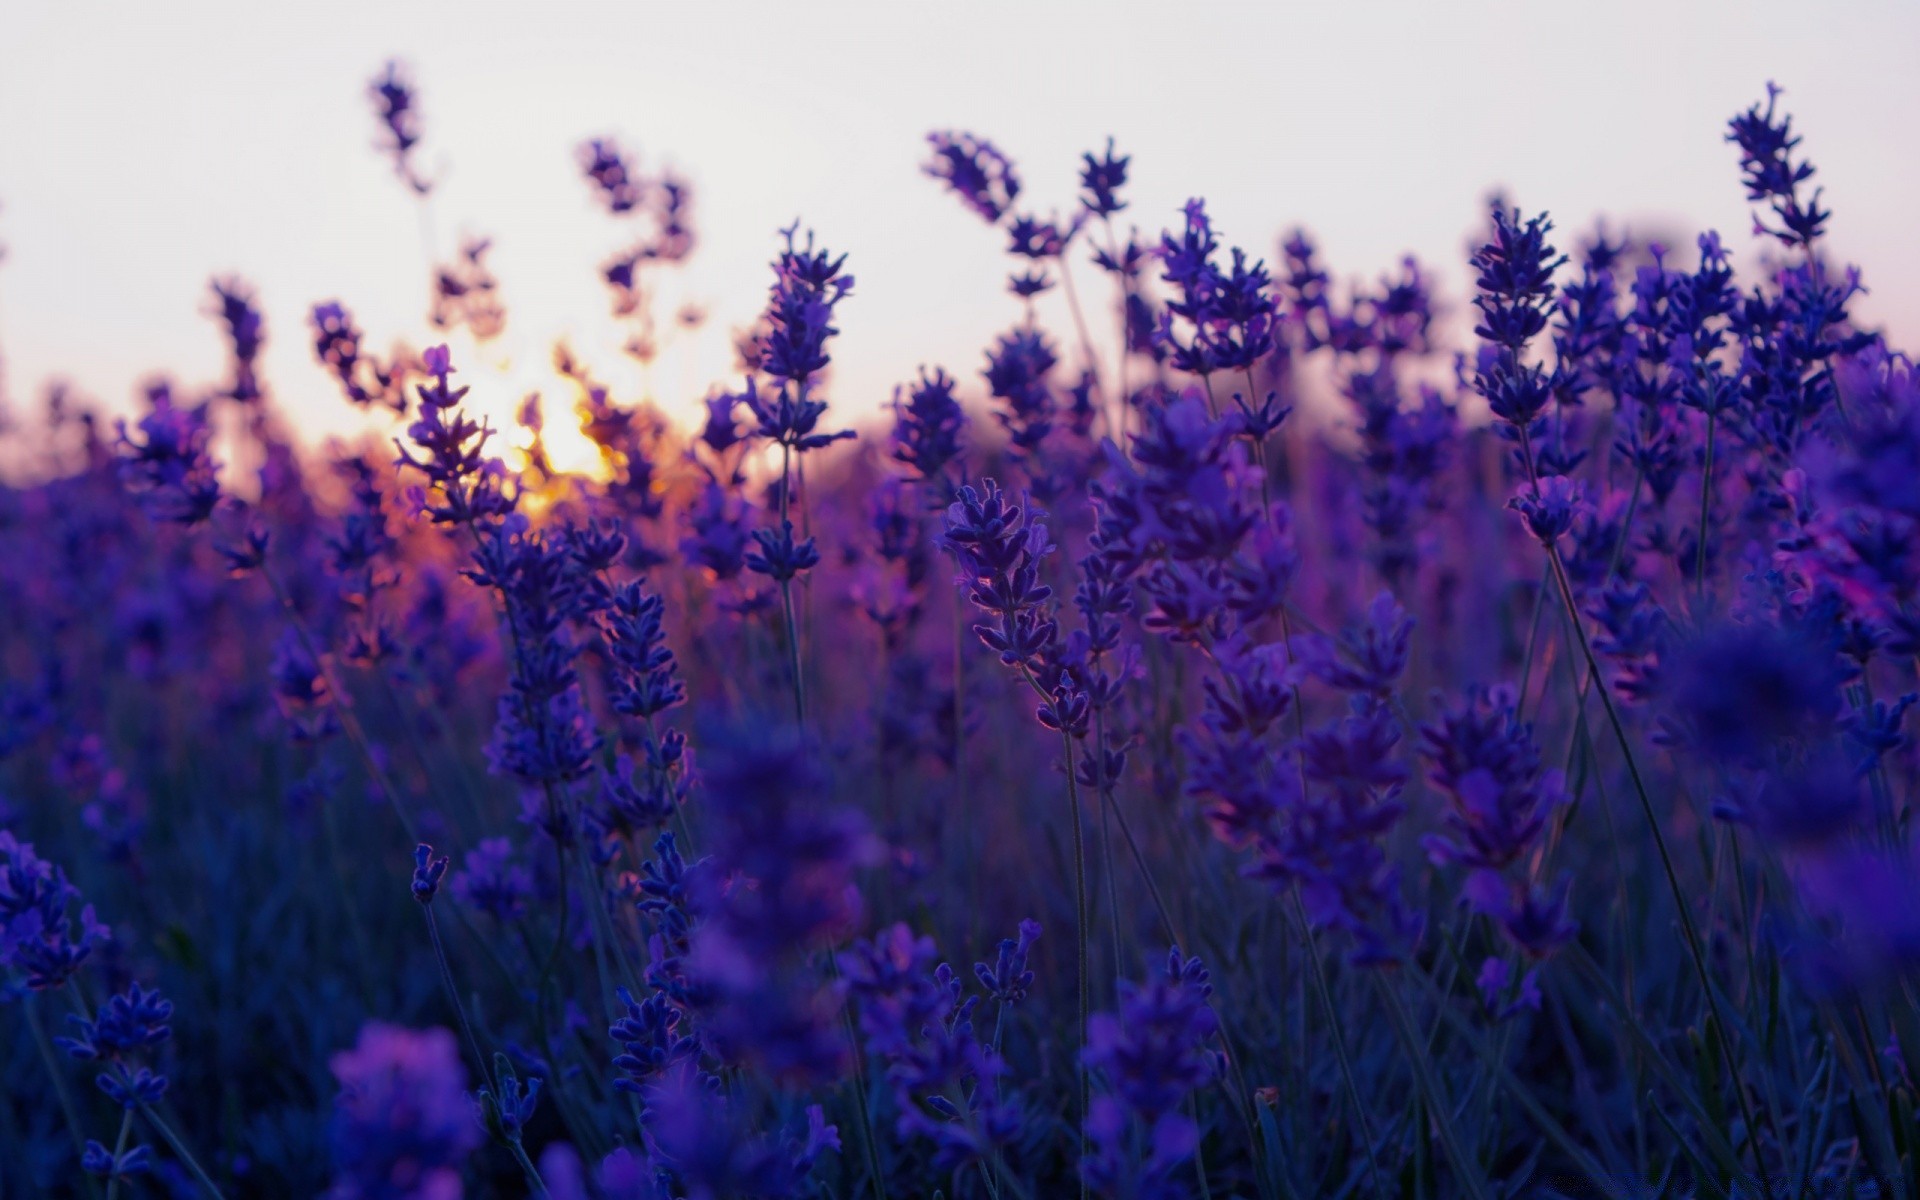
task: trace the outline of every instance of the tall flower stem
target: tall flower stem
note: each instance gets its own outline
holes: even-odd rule
[[[1075,935],[1078,994],[1078,1035],[1076,1065],[1081,1153],[1086,1153],[1086,1117],[1090,1100],[1089,1076],[1083,1058],[1087,1040],[1090,1012],[1089,963],[1089,914],[1083,822],[1073,759],[1073,741],[1070,734],[1062,730],[1063,757],[1071,819],[1076,919]],[[1044,700],[1049,698],[1028,667],[1022,663],[1020,670],[1028,686]],[[1081,1196],[1087,1195],[1087,1182],[1082,1178]]]
[[[1093,376],[1095,387],[1105,395],[1105,389],[1101,384],[1101,376],[1091,336],[1077,294],[1067,256],[1063,253],[1059,259],[1064,293],[1075,325],[1089,373]]]
[[[1720,1000],[1705,959],[1700,936],[1694,922],[1688,898],[1680,885],[1669,847],[1633,750],[1583,624],[1575,618],[1570,623],[1622,755],[1676,906],[1689,954],[1709,1007],[1715,1040],[1733,1080],[1734,1092],[1748,1133],[1747,1144],[1758,1168],[1765,1173],[1756,1136],[1759,1126],[1740,1074]],[[1578,613],[1573,590],[1556,545],[1548,544],[1544,548],[1567,613]],[[1520,429],[1524,463],[1535,494],[1539,495],[1540,485],[1526,429]]]
[[[1432,1118],[1434,1129],[1454,1169],[1460,1192],[1477,1200],[1488,1200],[1488,1194],[1478,1164],[1468,1154],[1453,1126],[1449,1105],[1433,1074],[1426,1045],[1421,1038],[1404,1003],[1385,974],[1376,975],[1387,1012],[1405,1051],[1419,1091]]]
[[[870,1095],[869,1076],[863,1047],[857,1037],[851,1012],[843,1002],[840,1013],[843,1031],[848,1040],[854,1071],[854,1085],[857,1091],[854,1104],[864,1155],[867,1160],[872,1192],[878,1200],[886,1200],[887,1194],[883,1169],[879,1157],[876,1137],[868,1107]],[[836,954],[829,948],[825,955],[836,990],[842,986],[842,977]]]
[[[490,1089],[496,1085],[488,1068],[488,1061],[482,1052],[469,1021],[452,975],[448,958],[432,906],[424,904],[423,909],[440,978],[450,1004],[454,1010],[469,1052],[478,1066],[482,1079]]]
[[[1695,590],[1703,604],[1705,600],[1705,580],[1707,556],[1707,541],[1710,520],[1718,404],[1712,397],[1710,384],[1709,399],[1712,404],[1707,413],[1707,430],[1702,477],[1699,526],[1697,539],[1695,573]]]
[[[301,646],[327,685],[343,727],[360,756],[369,775],[391,803],[409,839],[416,842],[420,840],[412,817],[399,790],[395,787],[373,752],[364,730],[347,701],[347,696],[319,651],[317,643],[278,576],[269,564],[262,563],[260,570],[286,614]]]
[[[118,1193],[120,1177],[119,1165],[131,1131],[134,1113],[132,1109],[125,1109],[113,1152],[113,1172],[109,1179],[107,1187],[107,1200],[116,1200]]]
[[[224,1200],[223,1193],[193,1155],[182,1140],[150,1105],[143,1104],[140,1108],[141,1113],[172,1149],[181,1162],[214,1200]]]
[[[790,578],[781,578],[780,585],[796,723],[803,728],[806,721],[806,708],[799,642],[800,631],[796,619]],[[783,441],[782,446],[782,481],[780,491],[780,514],[783,525],[789,520],[790,494],[792,483],[792,447]]]
[[[1362,1102],[1351,1060],[1340,1012],[1335,1006],[1322,957],[1297,884],[1291,893],[1305,941],[1317,995],[1327,1016],[1345,1089],[1363,1139],[1371,1178],[1376,1192],[1383,1197],[1389,1194],[1376,1154],[1375,1138],[1367,1108]]]
[[[21,1001],[21,1007],[41,1058],[49,1073],[55,1095],[69,1129],[77,1156],[85,1157],[85,1140],[77,1109],[56,1055],[39,1017],[35,998],[30,994]],[[99,1200],[101,1193],[97,1181],[90,1175],[86,1175],[88,1192],[95,1200]]]
[[[1071,736],[1063,731],[1062,736],[1069,804],[1071,811],[1076,913],[1076,946],[1078,982],[1078,1042],[1080,1054],[1076,1065],[1079,1097],[1079,1122],[1082,1150],[1084,1155],[1087,1134],[1086,1123],[1090,1100],[1088,1071],[1084,1059],[1089,1027],[1089,915],[1083,821],[1074,768]],[[1083,1177],[1081,1191],[1083,1197],[1087,1195],[1087,1183]]]

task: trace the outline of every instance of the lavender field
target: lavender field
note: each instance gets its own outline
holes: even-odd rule
[[[566,395],[520,401],[486,359],[517,310],[481,236],[432,254],[432,306],[404,330],[363,327],[352,296],[311,295],[304,329],[271,322],[244,274],[209,279],[204,332],[228,357],[218,377],[153,379],[130,415],[18,378],[0,489],[0,1197],[673,1200],[739,1198],[1898,1197],[1920,1188],[1920,885],[1912,708],[1920,691],[1920,376],[1888,336],[1850,314],[1873,272],[1828,255],[1829,193],[1777,87],[1692,134],[1752,212],[1752,228],[1645,235],[1624,220],[1579,228],[1496,193],[1456,262],[1354,277],[1276,210],[1268,227],[1217,227],[1205,200],[1147,211],[1125,140],[1088,146],[1074,192],[1037,196],[994,131],[936,130],[896,171],[950,197],[955,236],[991,226],[1006,255],[976,268],[1006,282],[1003,330],[985,348],[940,338],[884,407],[843,395],[838,322],[874,296],[834,228],[765,229],[765,300],[702,406],[663,369],[646,397],[611,382],[712,318],[666,299],[703,244],[696,146],[683,173],[608,137],[578,144],[579,220],[604,229],[610,255],[579,295],[620,322],[629,364],[553,344]],[[422,92],[399,63],[370,75],[366,172],[391,174],[391,204],[429,213],[441,180]],[[309,372],[369,433],[308,438],[263,356],[268,344],[310,346]]]

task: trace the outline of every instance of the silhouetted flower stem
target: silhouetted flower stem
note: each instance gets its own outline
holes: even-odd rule
[[[1478,1200],[1486,1200],[1488,1193],[1479,1166],[1460,1141],[1452,1122],[1451,1107],[1433,1075],[1427,1046],[1422,1040],[1402,999],[1385,973],[1374,973],[1388,1015],[1401,1042],[1435,1131],[1454,1169],[1455,1177],[1462,1193]]]
[[[143,1104],[140,1109],[143,1116],[169,1145],[185,1167],[214,1200],[224,1200],[224,1194],[189,1150],[183,1141],[150,1105]]]
[[[1062,729],[1063,766],[1066,777],[1071,821],[1076,919],[1075,937],[1077,974],[1078,1028],[1079,1035],[1076,1052],[1076,1068],[1079,1104],[1078,1115],[1082,1155],[1086,1152],[1087,1136],[1085,1125],[1090,1096],[1089,1074],[1081,1055],[1086,1045],[1090,1014],[1089,964],[1089,914],[1083,822],[1077,784],[1071,733]],[[1034,677],[1030,669],[1022,662],[1021,674],[1030,689],[1045,702],[1053,699]],[[1087,1195],[1087,1184],[1082,1179],[1082,1196]]]
[[[327,684],[342,725],[359,754],[368,773],[392,806],[410,840],[419,841],[416,826],[398,789],[394,786],[376,757],[362,727],[348,702],[346,694],[318,649],[317,643],[271,564],[261,562],[260,570],[287,616],[301,647]]]
[[[1702,474],[1699,524],[1696,553],[1695,576],[1695,589],[1703,603],[1705,598],[1707,552],[1715,458],[1715,442],[1719,404],[1713,403],[1707,411],[1707,427]]]
[[[74,1144],[77,1162],[86,1152],[85,1138],[76,1107],[61,1066],[38,1015],[36,997],[29,995],[22,999],[21,1006],[37,1049],[50,1077],[57,1101],[60,1106]],[[98,1200],[101,1194],[98,1182],[90,1175],[84,1175],[89,1194]]]
[[[877,1140],[868,1106],[870,1097],[867,1066],[864,1047],[855,1030],[850,1008],[843,1003],[840,1012],[842,1027],[850,1045],[856,1092],[854,1107],[868,1169],[872,1191],[879,1200],[886,1200],[885,1178],[878,1154]],[[844,986],[837,954],[830,947],[825,955],[831,977],[836,987]]]
[[[495,1086],[488,1067],[488,1060],[482,1052],[471,1026],[452,975],[448,958],[432,906],[426,904],[423,909],[441,982],[449,1003],[453,1008],[469,1052],[478,1066],[483,1080],[490,1088]]]
[[[1062,731],[1064,763],[1072,821],[1072,839],[1075,883],[1079,1045],[1083,1050],[1086,1045],[1090,1018],[1088,901],[1083,821],[1074,769],[1071,735]],[[1087,1138],[1086,1123],[1090,1097],[1089,1074],[1084,1060],[1077,1064],[1079,1099],[1079,1122],[1083,1154]],[[1087,1195],[1087,1184],[1082,1178],[1082,1196]]]
[[[131,1130],[133,1119],[133,1109],[123,1110],[123,1115],[113,1151],[113,1161],[116,1166],[121,1162]],[[116,1169],[109,1180],[107,1188],[107,1200],[116,1200],[121,1173]]]
[[[1659,856],[1678,913],[1689,954],[1710,1011],[1715,1040],[1733,1078],[1734,1092],[1749,1134],[1747,1144],[1761,1173],[1765,1170],[1755,1134],[1759,1126],[1741,1078],[1720,1000],[1709,970],[1687,896],[1683,891],[1659,820],[1609,688],[1605,684],[1584,626],[1576,619],[1571,622],[1576,641],[1593,680],[1600,684],[1597,689]],[[1566,611],[1570,614],[1578,612],[1573,590],[1556,544],[1548,543],[1544,547]],[[1520,430],[1524,464],[1536,496],[1540,494],[1540,480],[1534,465],[1530,439],[1524,429]]]
[[[1348,1101],[1354,1112],[1365,1147],[1370,1176],[1377,1194],[1388,1196],[1387,1184],[1378,1163],[1371,1120],[1358,1088],[1339,1010],[1335,1006],[1326,973],[1324,962],[1296,882],[1290,893],[1302,930],[1316,992],[1327,1017]]]

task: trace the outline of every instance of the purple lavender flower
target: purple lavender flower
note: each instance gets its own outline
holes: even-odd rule
[[[64,871],[36,855],[31,844],[18,841],[10,832],[0,829],[0,968],[19,973],[29,991],[45,991],[60,988],[74,975],[96,947],[108,939],[110,930],[96,921],[92,905],[83,906],[76,920],[69,911],[82,897],[68,881]]]
[[[948,511],[941,543],[957,560],[968,583],[971,602],[994,617],[995,624],[974,626],[974,633],[1008,665],[1030,670],[1037,668],[1058,632],[1047,605],[1053,589],[1039,582],[1039,563],[1054,549],[1032,506],[1012,503],[993,480],[985,480],[980,491],[964,485]]]
[[[900,1112],[896,1127],[903,1138],[932,1141],[934,1168],[948,1172],[988,1158],[1018,1130],[1018,1113],[999,1095],[998,1078],[1006,1068],[995,1052],[976,1037],[972,1018],[980,998],[964,995],[958,978],[946,963],[933,968],[935,953],[931,939],[914,936],[906,926],[898,924],[839,956],[846,992],[859,1006],[861,1026],[872,1057],[885,1063]]]
[[[225,326],[233,360],[234,378],[225,395],[243,405],[257,401],[263,397],[256,373],[257,360],[265,342],[264,319],[256,304],[253,290],[237,276],[214,280],[211,285],[215,302],[214,314]]]
[[[837,1127],[827,1124],[818,1105],[807,1108],[805,1133],[782,1138],[754,1132],[740,1106],[696,1072],[682,1068],[669,1073],[648,1092],[648,1111],[659,1114],[649,1129],[655,1165],[668,1171],[687,1200],[722,1200],[742,1196],[765,1197],[771,1200],[796,1196],[821,1153],[841,1148]]]
[[[1492,239],[1473,254],[1472,264],[1477,273],[1475,304],[1480,316],[1474,332],[1492,348],[1492,355],[1483,355],[1474,375],[1474,383],[1496,416],[1525,434],[1549,401],[1560,383],[1552,371],[1524,360],[1523,349],[1547,327],[1554,299],[1553,275],[1566,260],[1545,240],[1552,224],[1544,214],[1522,222],[1519,213],[1496,205],[1492,211]]]
[[[384,135],[380,148],[391,157],[397,174],[417,195],[424,196],[432,190],[433,183],[421,174],[412,154],[421,138],[416,96],[410,79],[400,63],[389,61],[382,74],[371,83],[368,90]]]
[[[217,477],[218,465],[208,452],[212,433],[205,408],[180,408],[174,402],[170,387],[163,382],[150,386],[145,395],[150,410],[136,424],[141,441],[129,433],[125,421],[118,422],[121,477],[153,518],[192,526],[210,518],[222,497]]]
[[[644,184],[617,143],[609,139],[595,138],[582,144],[577,152],[583,171],[594,188],[596,196],[613,215],[621,215],[631,212],[640,205],[645,195]]]
[[[503,466],[483,455],[485,444],[494,431],[484,422],[476,423],[455,408],[470,390],[466,387],[452,388],[448,378],[454,372],[446,346],[436,346],[426,351],[422,362],[432,382],[417,387],[421,415],[406,431],[418,454],[396,441],[401,463],[423,473],[440,497],[439,503],[427,503],[426,509],[436,524],[469,525],[502,517],[512,510],[515,501],[502,484]]]
[[[339,381],[349,402],[364,409],[379,401],[398,412],[407,408],[400,362],[386,367],[362,349],[362,334],[348,311],[337,301],[314,305],[310,315],[316,357]]]
[[[98,1063],[102,1069],[96,1080],[97,1087],[123,1109],[136,1109],[155,1103],[166,1093],[170,1080],[140,1060],[172,1035],[169,1023],[174,1007],[156,991],[146,990],[136,983],[124,992],[112,996],[90,1020],[78,1016],[70,1017],[76,1031],[73,1037],[54,1040],[76,1060]]]
[[[430,845],[422,843],[417,845],[414,854],[415,867],[411,883],[411,890],[416,901],[423,905],[430,905],[437,893],[450,864],[449,856],[434,857]]]
[[[427,1200],[458,1200],[461,1194],[460,1166],[482,1142],[482,1129],[464,1091],[466,1078],[454,1036],[443,1028],[417,1031],[372,1022],[361,1029],[355,1048],[334,1054],[330,1064],[340,1088],[330,1133],[336,1173],[331,1200],[369,1200],[401,1196]]]
[[[991,967],[985,963],[975,963],[975,973],[988,996],[1001,1006],[1012,1006],[1024,1000],[1034,981],[1034,973],[1027,966],[1028,953],[1041,934],[1041,926],[1036,920],[1024,919],[1020,922],[1017,939],[1002,939],[999,944],[996,961]]]
[[[923,367],[917,382],[907,389],[907,403],[902,403],[900,387],[895,389],[892,406],[895,417],[891,454],[893,458],[909,467],[923,480],[937,479],[961,453],[961,433],[967,418],[953,395],[954,381],[944,370],[936,368],[930,373]]]
[[[1819,236],[1830,213],[1820,207],[1821,188],[1802,198],[1801,187],[1815,175],[1811,161],[1792,157],[1802,140],[1791,132],[1791,116],[1783,114],[1776,117],[1776,101],[1784,90],[1769,81],[1765,109],[1757,103],[1729,121],[1726,140],[1738,146],[1743,177],[1749,200],[1765,203],[1779,223],[1778,227],[1769,226],[1756,215],[1755,231],[1772,236],[1789,247],[1809,248]]]
[[[923,168],[924,173],[946,184],[968,208],[990,224],[997,224],[1020,194],[1021,183],[1011,161],[990,142],[969,133],[937,132],[929,134],[927,139],[933,150],[932,159]]]
[[[991,395],[1005,406],[994,414],[1008,434],[1016,451],[1032,458],[1052,431],[1056,402],[1048,377],[1059,360],[1045,333],[1028,325],[999,336],[996,346],[988,352],[988,366],[983,373]]]
[[[1317,638],[1301,642],[1301,657],[1310,672],[1327,685],[1340,690],[1380,697],[1389,694],[1407,665],[1414,621],[1399,605],[1390,592],[1381,591],[1369,606],[1365,622],[1343,631],[1336,643]]]
[[[1174,1175],[1199,1148],[1199,1130],[1180,1107],[1188,1095],[1221,1070],[1218,1056],[1206,1046],[1219,1027],[1209,1001],[1212,991],[1207,970],[1197,958],[1185,958],[1175,947],[1163,969],[1143,984],[1122,980],[1119,1011],[1094,1015],[1084,1060],[1109,1089],[1095,1098],[1088,1117],[1089,1148],[1081,1163],[1081,1178],[1095,1193],[1104,1197],[1172,1197],[1187,1194],[1173,1183]]]
[[[513,843],[505,837],[484,838],[468,854],[460,870],[453,873],[449,883],[450,892],[457,900],[503,923],[518,922],[525,914],[534,890],[533,876],[528,867],[515,860]],[[437,862],[444,865],[447,860],[442,858]]]
[[[1127,182],[1130,156],[1114,154],[1114,138],[1108,137],[1104,152],[1097,158],[1091,151],[1082,155],[1083,165],[1080,175],[1082,205],[1090,213],[1107,219],[1128,206],[1117,195]]]
[[[710,864],[699,873],[692,907],[697,917],[689,958],[690,973],[715,997],[703,1026],[716,1051],[728,1060],[752,1063],[776,1077],[814,1080],[837,1077],[845,1068],[848,1048],[835,1020],[838,1000],[816,973],[811,955],[853,930],[863,910],[854,872],[873,860],[877,846],[856,813],[820,804],[823,775],[795,733],[775,725],[748,731],[723,730],[703,739],[704,809],[714,829]]]
[[[1508,507],[1521,515],[1534,537],[1544,546],[1551,546],[1567,534],[1578,518],[1591,510],[1584,485],[1580,481],[1556,474],[1545,476],[1539,480],[1538,486],[1524,485],[1516,496],[1508,502]]]

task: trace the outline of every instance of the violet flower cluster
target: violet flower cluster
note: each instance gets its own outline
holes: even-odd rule
[[[1136,186],[1157,167],[1109,138],[1053,173],[1016,165],[1012,140],[936,132],[921,170],[983,224],[980,278],[1012,284],[985,346],[937,345],[886,401],[838,386],[858,309],[909,275],[862,272],[797,222],[780,232],[766,296],[688,299],[695,189],[658,151],[602,135],[577,143],[578,218],[618,231],[583,289],[606,288],[632,370],[559,340],[550,395],[525,396],[496,364],[540,339],[485,237],[437,248],[419,92],[397,63],[372,81],[374,142],[419,203],[431,273],[420,323],[220,275],[207,292],[208,377],[150,381],[124,410],[60,388],[0,438],[0,1194],[659,1200],[781,1197],[1888,1196],[1912,1192],[1920,890],[1912,806],[1920,788],[1920,374],[1855,308],[1867,275],[1833,258],[1834,209],[1779,88],[1695,140],[1755,211],[1755,239],[1563,221],[1496,198],[1455,262],[1340,263],[1275,211],[1272,244],[1234,243],[1203,198],[1160,212]],[[295,438],[296,396],[340,401],[365,433],[314,446]],[[283,299],[308,304],[306,373],[270,358],[266,318]],[[737,323],[724,379],[671,379],[710,319]],[[571,425],[590,461],[565,466]]]

